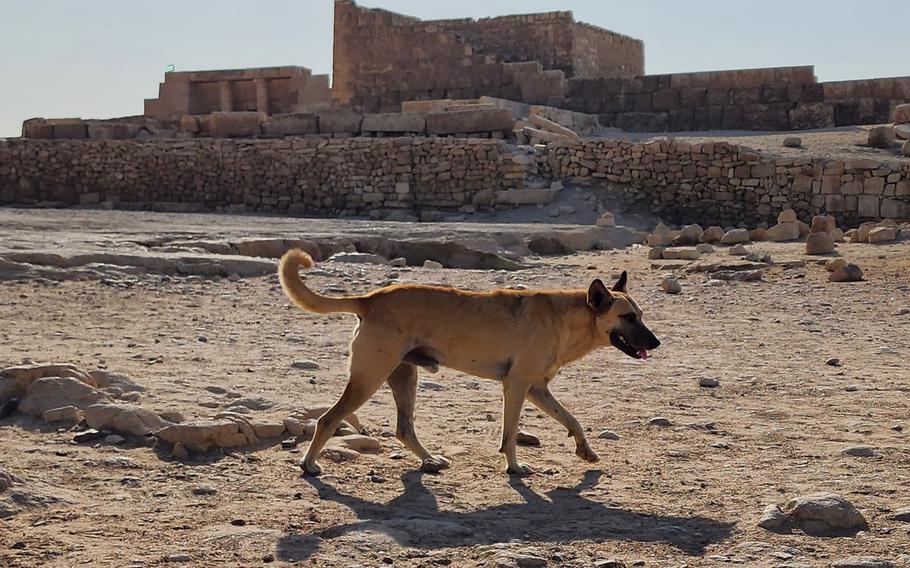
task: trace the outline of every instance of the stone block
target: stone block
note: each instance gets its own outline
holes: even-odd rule
[[[271,115],[263,126],[263,132],[268,135],[277,136],[300,136],[316,134],[319,132],[319,126],[318,115],[311,113],[289,113]]]
[[[361,128],[363,115],[348,109],[335,109],[322,111],[317,113],[320,134],[345,134],[356,135],[361,133]]]
[[[81,121],[72,121],[74,122],[53,123],[53,139],[86,139],[88,136],[87,124]]]
[[[629,132],[666,132],[669,127],[669,117],[667,113],[635,112],[622,113],[617,116],[616,127]]]
[[[835,125],[834,118],[834,107],[826,103],[812,103],[800,102],[794,108],[789,111],[790,128],[794,130],[808,130],[812,129],[833,127]]]
[[[559,194],[559,190],[545,189],[513,189],[511,190],[503,190],[495,192],[497,204],[520,205],[525,205],[548,204],[553,202]]]
[[[858,216],[864,218],[878,218],[880,215],[880,210],[881,200],[879,197],[872,195],[860,195],[858,199]]]
[[[239,112],[217,112],[211,113],[211,136],[219,138],[244,137],[258,136],[261,133],[262,125],[268,117],[263,113],[249,111]]]
[[[364,115],[361,128],[363,132],[415,133],[416,134],[422,134],[426,132],[427,114],[422,112],[406,112],[402,113],[391,113],[369,114]]]
[[[511,111],[507,109],[490,108],[486,109],[476,109],[456,110],[445,112],[431,112],[426,114],[426,126],[428,134],[444,135],[448,134],[490,132],[511,132],[515,125],[515,120]]]

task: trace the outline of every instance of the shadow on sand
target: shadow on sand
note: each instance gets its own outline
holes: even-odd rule
[[[597,485],[603,472],[590,469],[574,488],[557,488],[546,493],[546,498],[533,490],[519,479],[513,478],[509,483],[524,499],[524,503],[499,505],[484,509],[465,512],[440,510],[434,494],[426,488],[420,471],[403,474],[404,493],[387,503],[375,502],[342,493],[319,479],[304,477],[317,491],[320,498],[348,506],[360,520],[349,524],[334,526],[316,535],[291,533],[283,536],[277,546],[277,558],[286,561],[304,561],[315,552],[321,539],[336,539],[359,531],[385,534],[403,546],[419,548],[439,548],[504,542],[514,538],[529,543],[562,542],[575,540],[665,542],[690,555],[703,555],[707,545],[723,541],[730,536],[734,525],[698,516],[686,517],[645,514],[607,506],[582,496],[581,492]]]

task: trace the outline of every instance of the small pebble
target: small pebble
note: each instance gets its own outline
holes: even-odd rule
[[[663,427],[667,427],[671,426],[670,420],[664,417],[657,416],[659,417],[654,417],[649,420],[648,423],[649,426]]]
[[[700,377],[698,383],[700,387],[707,388],[714,388],[719,386],[719,380],[714,378],[708,377]]]
[[[611,440],[619,440],[620,436],[616,432],[609,430],[604,430],[598,434],[598,438],[602,439]]]

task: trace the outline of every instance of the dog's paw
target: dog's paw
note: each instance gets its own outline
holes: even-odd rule
[[[449,461],[445,458],[440,456],[432,456],[422,461],[420,470],[427,473],[437,473],[442,470],[448,468],[450,465]]]
[[[584,444],[578,445],[575,452],[577,456],[586,461],[592,463],[599,461],[599,455],[585,442]]]
[[[314,476],[319,476],[322,472],[322,468],[315,462],[309,463],[304,457],[299,464],[305,475]]]
[[[509,466],[507,469],[507,473],[511,475],[520,476],[526,476],[531,475],[535,472],[532,467],[526,464],[519,463],[514,466]]]

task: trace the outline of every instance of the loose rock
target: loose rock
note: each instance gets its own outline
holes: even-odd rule
[[[682,288],[679,282],[674,278],[665,278],[661,284],[662,289],[665,293],[673,295],[682,293]]]

